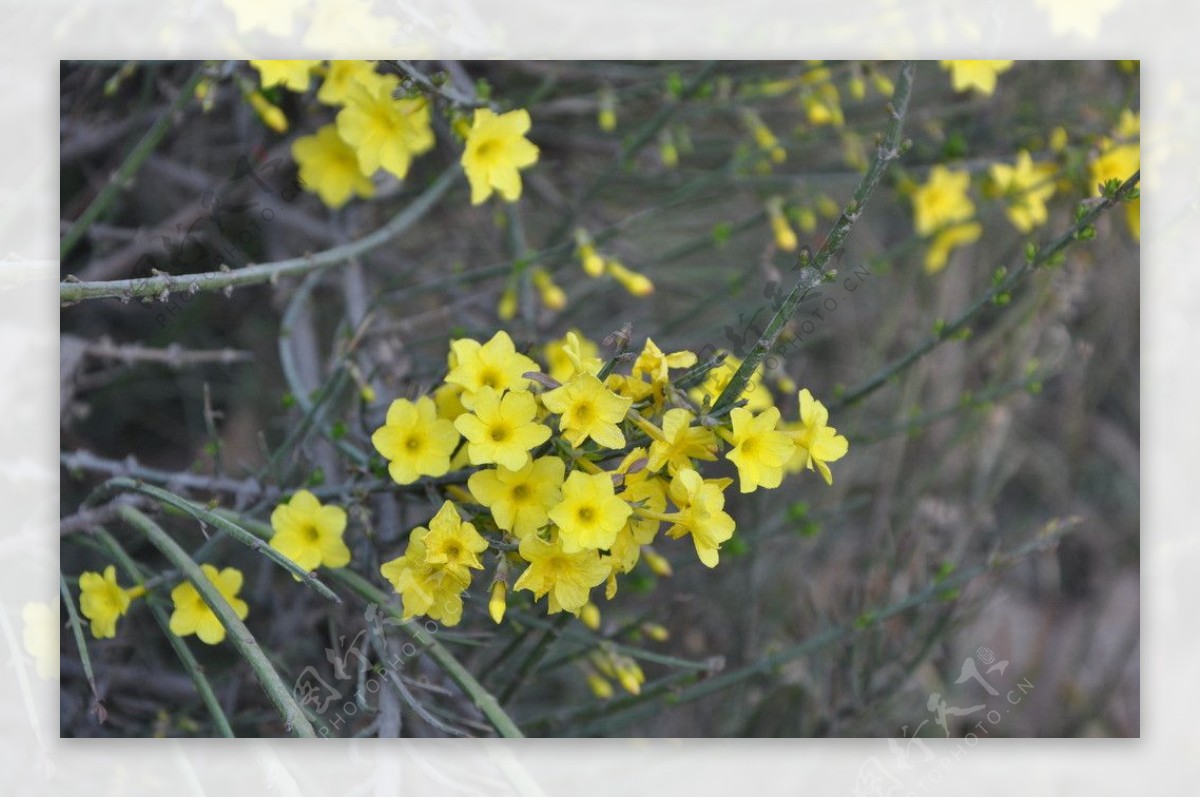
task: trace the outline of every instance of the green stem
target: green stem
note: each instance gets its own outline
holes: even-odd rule
[[[236,736],[201,666],[192,653],[184,640],[170,631],[168,616],[162,608],[148,599],[147,606],[184,668],[191,678],[202,701],[209,712],[221,736],[231,738]],[[96,527],[95,535],[105,544],[125,575],[136,584],[150,586],[155,580],[144,581],[141,570],[115,539],[103,527]]]
[[[830,406],[830,410],[835,411],[857,403],[896,375],[905,370],[942,343],[950,339],[984,309],[992,306],[1000,295],[1009,294],[1031,273],[1048,262],[1075,241],[1084,229],[1090,227],[1103,212],[1124,199],[1140,182],[1140,170],[1133,175],[1112,195],[1101,198],[1066,231],[1056,239],[1040,249],[1031,261],[1026,261],[1008,273],[1002,281],[995,283],[956,318],[928,337],[908,352],[838,398]]]
[[[286,686],[259,646],[257,642],[220,592],[204,574],[200,567],[164,530],[134,507],[124,507],[121,512],[122,517],[146,536],[171,564],[178,569],[194,587],[225,628],[233,645],[247,661],[269,698],[281,715],[288,729],[299,737],[316,737],[315,730],[294,698],[292,690]]]
[[[238,286],[272,282],[283,277],[301,275],[340,264],[377,248],[401,234],[426,215],[449,189],[461,172],[459,165],[455,164],[446,169],[425,191],[384,226],[354,242],[334,247],[316,254],[235,269],[176,276],[161,274],[152,277],[98,282],[66,281],[60,283],[60,303],[70,303],[92,298],[113,297],[125,298],[146,297],[166,298],[171,291],[214,291]]]
[[[389,603],[389,596],[361,576],[347,569],[338,569],[330,572],[330,577],[368,602],[376,604],[381,610],[400,623],[406,632],[424,648],[428,651],[429,655],[468,696],[501,736],[508,738],[523,738],[522,732],[505,712],[494,696],[484,688],[460,662],[418,623],[403,618],[401,612]]]
[[[121,489],[141,493],[179,510],[204,523],[213,525],[240,543],[265,556],[324,597],[336,603],[341,603],[341,599],[328,587],[294,562],[228,518],[193,503],[168,491],[124,477],[117,477],[106,482],[100,490]]]
[[[207,63],[198,68],[180,90],[175,99],[138,143],[110,178],[108,182],[65,233],[60,244],[60,260],[65,260],[92,225],[126,187],[169,130],[173,119],[187,103],[193,99],[196,86],[205,72]]]
[[[740,398],[749,380],[775,343],[784,326],[810,291],[826,279],[825,267],[841,246],[861,214],[890,163],[899,157],[904,119],[907,113],[915,69],[913,62],[907,60],[902,66],[889,109],[890,119],[882,142],[870,167],[864,175],[834,227],[801,276],[770,322],[760,338],[748,354],[713,405],[713,414],[718,415],[732,407]]]
[[[60,572],[60,588],[63,604],[68,613],[68,618],[77,646],[85,675],[92,692],[96,707],[102,705],[92,666],[81,621],[72,596],[65,579]]]

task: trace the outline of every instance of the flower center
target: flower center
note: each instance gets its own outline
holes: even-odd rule
[[[405,449],[410,452],[415,452],[421,448],[422,443],[420,437],[416,435],[410,435],[405,442]]]
[[[494,389],[498,389],[501,383],[501,375],[495,368],[484,368],[479,375],[480,387],[489,387]]]
[[[491,439],[496,442],[502,442],[508,440],[510,437],[510,430],[504,426],[491,427],[490,434]]]
[[[524,500],[529,496],[530,490],[528,485],[524,483],[521,483],[513,486],[511,493],[513,499],[520,501]]]
[[[306,542],[313,543],[319,542],[320,534],[315,525],[307,524],[303,527],[302,536]]]
[[[586,424],[593,420],[595,413],[592,403],[587,401],[581,401],[576,404],[574,410],[574,414],[577,421],[582,424]]]
[[[591,524],[594,520],[596,515],[594,507],[584,505],[578,508],[576,514],[578,520],[585,524]]]

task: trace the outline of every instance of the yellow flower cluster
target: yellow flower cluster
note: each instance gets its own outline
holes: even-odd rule
[[[419,92],[402,89],[400,76],[378,72],[374,61],[269,60],[249,62],[260,74],[263,88],[282,86],[297,92],[307,92],[314,74],[321,78],[316,100],[337,109],[335,121],[293,141],[292,149],[302,184],[331,208],[340,208],[352,197],[367,198],[374,195],[373,175],[382,170],[404,180],[414,159],[432,149],[435,143],[430,98]],[[520,109],[499,115],[487,108],[478,108],[466,132],[461,162],[470,184],[472,204],[481,204],[495,192],[510,203],[521,197],[522,185],[519,171],[536,163],[540,150],[525,137],[532,125],[528,112]],[[281,133],[287,128],[281,111],[256,91],[246,95],[264,122]]]
[[[424,615],[452,626],[463,617],[463,595],[480,571],[490,569],[488,612],[498,624],[504,616],[509,588],[547,599],[549,613],[565,611],[598,623],[599,611],[591,602],[591,591],[603,584],[610,600],[618,589],[617,576],[630,572],[643,558],[654,573],[670,574],[670,563],[652,547],[660,533],[671,540],[689,537],[700,561],[710,568],[718,564],[720,547],[734,535],[735,523],[725,510],[725,491],[734,480],[705,478],[698,469],[722,455],[736,468],[741,493],[779,486],[785,473],[815,468],[831,483],[829,464],[847,454],[848,442],[829,425],[827,409],[806,390],[799,392],[799,417],[785,422],[768,391],[756,380],[727,418],[712,417],[710,407],[739,364],[731,359],[711,370],[689,394],[672,382],[699,361],[695,352],[665,352],[648,338],[626,375],[603,366],[597,345],[574,332],[544,347],[545,370],[501,331],[485,342],[462,338],[451,343],[446,380],[427,397],[394,400],[371,439],[394,481],[404,485],[457,472],[465,478],[466,490],[452,483],[445,492],[450,495],[430,521],[412,531],[404,553],[380,569],[402,598],[405,617]],[[625,668],[629,685],[638,682]]]
[[[968,195],[970,176],[967,171],[956,171],[938,164],[931,169],[927,182],[916,188],[910,198],[913,206],[915,230],[918,235],[931,238],[926,254],[925,272],[932,274],[944,268],[953,249],[973,243],[978,240],[982,232],[980,224],[974,220],[975,205]]]

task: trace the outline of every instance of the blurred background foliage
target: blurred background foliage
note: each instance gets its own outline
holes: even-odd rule
[[[1139,404],[1139,253],[1122,208],[1100,217],[1094,239],[1071,246],[1061,264],[1032,273],[1003,305],[987,307],[958,335],[848,406],[839,397],[903,355],[990,288],[1000,267],[1017,268],[1030,240],[1042,245],[1070,228],[1079,202],[1095,193],[1088,166],[1140,97],[1136,62],[1016,62],[991,95],[956,91],[938,63],[920,63],[904,132],[912,145],[890,169],[837,259],[838,277],[802,305],[787,329],[788,354],[766,378],[786,416],[796,414],[794,383],[824,400],[851,446],[828,488],[811,472],[790,477],[782,490],[728,498],[739,531],[716,570],[701,567],[688,547],[672,549],[672,577],[640,567],[592,632],[579,622],[492,626],[483,586],[471,591],[466,619],[443,640],[529,735],[908,736],[931,716],[930,694],[972,705],[971,684],[956,684],[964,658],[986,648],[1009,663],[1004,682],[1025,678],[1037,686],[993,736],[1138,736]],[[364,444],[392,397],[422,395],[443,376],[448,339],[509,330],[519,347],[536,348],[574,328],[598,342],[628,323],[637,342],[650,335],[664,350],[747,349],[770,316],[774,291],[791,289],[796,252],[782,250],[771,216],[782,214],[802,245],[816,251],[874,152],[898,65],[884,62],[419,62],[411,66],[448,92],[529,110],[540,155],[518,204],[471,207],[463,180],[419,223],[383,247],[310,277],[144,303],[99,299],[62,308],[62,516],[75,518],[89,492],[110,475],[157,475],[167,489],[264,519],[271,509],[272,461],[353,341],[356,346],[314,434],[286,457],[284,486],[333,489],[365,473],[336,444]],[[435,113],[436,149],[415,161],[406,181],[377,179],[376,197],[332,211],[298,186],[289,144],[332,118],[312,95],[270,89],[260,94],[286,116],[287,131],[271,130],[250,101],[258,77],[241,61],[178,110],[164,138],[62,264],[63,275],[94,281],[239,267],[322,251],[381,227],[459,157],[450,118]],[[87,641],[107,718],[100,724],[70,630],[62,636],[63,735],[213,735],[213,724],[159,628],[133,611],[113,640]],[[65,231],[198,68],[195,63],[85,63],[62,65],[61,211]],[[218,535],[207,549],[246,572],[247,625],[288,685],[308,666],[352,697],[359,674],[339,682],[325,649],[342,650],[364,627],[362,603],[332,606],[253,553]],[[490,728],[434,662],[420,656],[334,734],[489,734]],[[923,266],[926,243],[914,234],[911,195],[938,164],[969,172],[982,235],[932,275]],[[346,493],[355,570],[379,584],[377,563],[400,552],[406,532],[432,514],[431,495]],[[229,646],[192,646],[238,735],[286,733],[248,670]],[[1013,163],[1020,149],[1057,168],[1048,223],[1022,235],[986,181],[991,164]],[[596,698],[578,664],[611,640],[662,656],[638,660],[646,679],[640,694]],[[1066,531],[1055,546],[941,592],[879,623],[870,614],[1023,544],[1051,523]],[[692,700],[672,701],[673,691],[785,651],[834,627],[851,632]],[[653,281],[653,294],[634,297],[614,279],[587,276],[574,252],[578,227],[606,254]],[[76,518],[64,531],[61,568],[69,583],[108,560]],[[164,565],[135,532],[114,521],[106,526],[150,571]],[[191,551],[206,543],[195,521],[167,515],[158,520]],[[568,296],[558,310],[543,303],[531,266],[542,267]],[[497,317],[506,289],[518,299],[512,320]],[[963,734],[976,719],[951,717],[948,733]],[[245,487],[212,490],[214,478]]]

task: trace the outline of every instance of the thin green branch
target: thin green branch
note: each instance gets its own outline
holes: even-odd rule
[[[739,399],[749,380],[775,343],[784,326],[810,291],[827,278],[825,267],[838,251],[861,214],[890,163],[900,156],[902,130],[911,95],[915,66],[912,61],[905,61],[901,68],[889,110],[890,120],[874,159],[830,233],[818,251],[807,263],[801,262],[806,268],[797,282],[713,405],[713,414],[718,415],[730,409]]]
[[[1007,272],[1003,280],[996,282],[953,320],[945,324],[909,351],[833,401],[829,409],[833,411],[855,404],[905,370],[942,343],[951,339],[983,310],[994,305],[1002,295],[1011,296],[1012,291],[1031,273],[1045,265],[1079,238],[1084,230],[1090,228],[1104,211],[1125,199],[1137,186],[1140,180],[1139,169],[1115,191],[1094,201],[1086,212],[1080,216],[1070,228],[1056,239],[1038,250],[1032,259]]]
[[[767,673],[784,664],[877,627],[884,621],[932,601],[939,601],[956,589],[964,586],[987,573],[1010,567],[1033,553],[1053,547],[1064,533],[1081,523],[1080,517],[1054,519],[1042,527],[1033,538],[1009,554],[996,553],[977,566],[959,571],[943,579],[936,579],[924,589],[886,607],[861,614],[854,622],[834,627],[790,647],[778,651],[741,668],[726,672],[686,687],[666,697],[663,702],[669,706],[676,706],[708,696],[759,675]],[[619,713],[623,724],[663,711],[658,704],[607,715],[604,719],[605,725],[612,725]],[[575,734],[588,734],[590,729],[575,730]]]
[[[122,517],[141,532],[193,585],[224,627],[232,644],[247,661],[267,695],[282,717],[289,731],[300,737],[316,737],[315,730],[296,701],[292,691],[282,680],[252,635],[217,588],[204,574],[200,567],[164,530],[135,508],[127,507],[122,510]]]
[[[153,277],[97,282],[67,281],[60,283],[60,302],[67,303],[96,298],[111,297],[130,299],[140,297],[167,299],[171,291],[186,291],[190,293],[228,289],[238,286],[272,282],[284,277],[301,275],[340,264],[377,248],[400,235],[425,216],[449,189],[462,171],[457,163],[448,168],[414,200],[384,226],[356,241],[334,247],[319,253],[231,270],[227,268],[218,271],[184,275],[159,274]]]
[[[231,738],[236,736],[201,666],[184,640],[170,631],[169,619],[165,611],[147,597],[147,606],[185,670],[191,678],[202,701],[209,712],[221,736]],[[96,527],[95,534],[105,545],[125,575],[136,584],[148,587],[140,569],[120,544],[102,527]]]
[[[403,618],[401,612],[389,602],[388,596],[361,576],[346,569],[330,571],[330,577],[368,602],[373,603],[395,620],[399,621],[404,630],[421,646],[428,651],[429,655],[468,696],[501,736],[508,738],[523,738],[522,732],[502,708],[500,704],[450,652],[418,623]]]
[[[120,193],[129,183],[167,133],[174,118],[189,101],[193,100],[196,87],[207,68],[207,63],[197,69],[189,79],[180,89],[176,97],[111,176],[106,184],[65,233],[60,244],[60,260],[65,260],[92,225],[108,208]]]
[[[85,676],[92,692],[98,718],[102,717],[102,704],[98,688],[96,683],[82,623],[73,598],[65,579],[60,572],[60,591],[63,603],[68,613],[68,621],[76,642]]]
[[[212,525],[235,540],[269,559],[327,599],[339,604],[342,600],[328,587],[304,569],[272,547],[225,516],[209,510],[166,490],[125,477],[116,477],[105,483],[101,490],[125,490],[144,494],[176,509],[180,510],[203,523]]]

